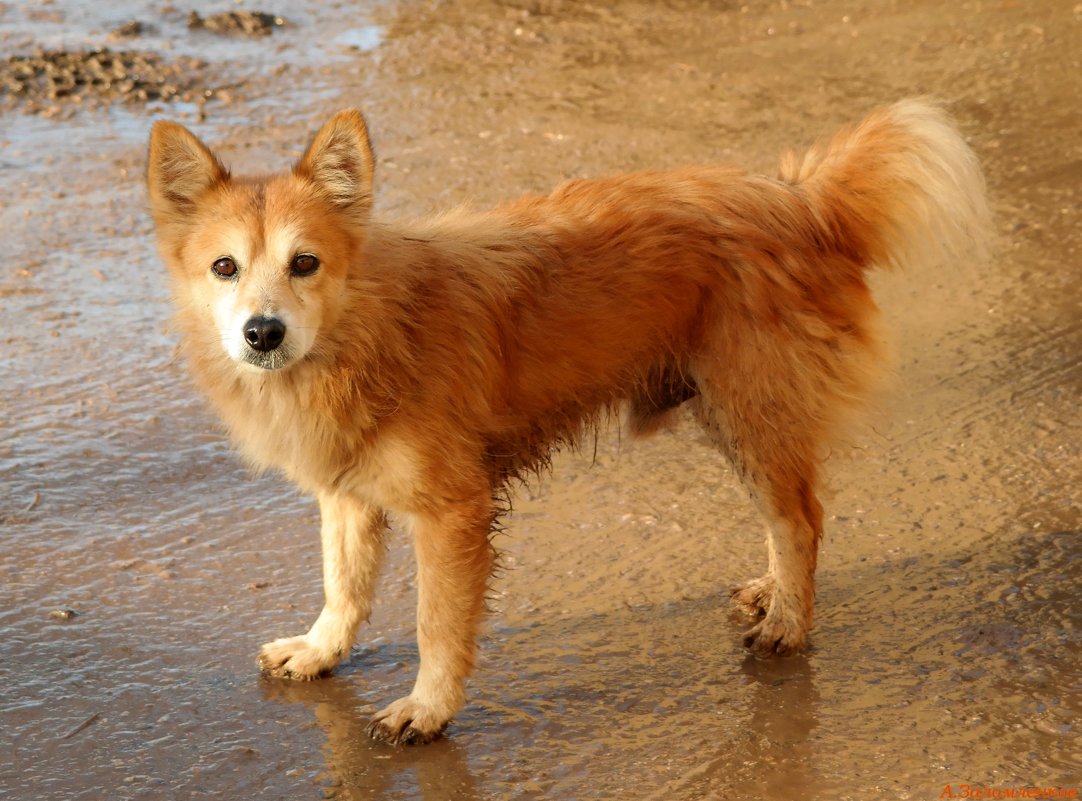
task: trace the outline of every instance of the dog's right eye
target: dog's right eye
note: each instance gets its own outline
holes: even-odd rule
[[[221,278],[231,278],[235,276],[237,272],[237,268],[235,263],[230,257],[223,257],[214,262],[211,269],[214,274]]]

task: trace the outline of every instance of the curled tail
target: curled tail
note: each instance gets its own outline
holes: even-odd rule
[[[866,267],[903,267],[918,262],[952,257],[985,255],[989,243],[990,219],[984,179],[976,157],[947,113],[939,105],[924,99],[907,99],[873,113],[857,126],[837,133],[829,142],[812,147],[802,158],[793,153],[783,157],[779,177],[806,192],[829,245]]]

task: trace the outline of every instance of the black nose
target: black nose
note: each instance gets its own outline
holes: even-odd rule
[[[255,350],[262,352],[272,351],[280,346],[285,336],[286,327],[278,318],[260,316],[250,318],[244,326],[244,337],[248,345]]]

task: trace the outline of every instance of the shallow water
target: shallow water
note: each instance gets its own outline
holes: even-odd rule
[[[8,256],[0,272],[0,794],[4,798],[758,798],[938,798],[947,784],[1079,786],[1082,761],[1082,543],[1082,307],[1079,209],[1082,12],[1062,3],[746,3],[508,4],[457,0],[439,4],[290,4],[291,27],[254,41],[187,33],[187,3],[166,14],[152,3],[0,5],[0,47],[92,46],[133,16],[159,26],[152,36],[123,45],[216,59],[233,99],[192,105],[77,110],[64,120],[0,111],[0,221]],[[747,622],[727,608],[724,589],[763,571],[761,525],[726,467],[686,420],[653,441],[626,443],[612,430],[519,494],[502,547],[506,554],[470,703],[443,740],[426,748],[394,750],[365,739],[366,716],[410,688],[416,664],[410,543],[395,536],[375,613],[351,659],[327,680],[304,684],[259,678],[253,657],[262,641],[304,631],[321,605],[316,506],[274,476],[252,477],[235,457],[175,359],[165,278],[154,253],[141,182],[145,136],[155,116],[174,116],[214,143],[239,171],[286,166],[324,116],[348,104],[365,108],[380,155],[378,205],[388,213],[421,212],[466,200],[484,203],[551,186],[566,176],[724,159],[770,171],[780,149],[801,145],[880,104],[924,91],[947,98],[986,166],[1000,237],[992,260],[877,277],[876,290],[898,353],[897,384],[867,431],[829,460],[828,527],[818,573],[817,622],[807,654],[763,663],[744,656],[738,640]]]

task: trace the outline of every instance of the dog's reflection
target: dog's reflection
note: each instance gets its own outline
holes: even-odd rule
[[[814,733],[818,725],[820,697],[815,681],[814,660],[807,653],[780,660],[764,660],[748,657],[740,669],[750,689],[749,724],[755,735],[735,744],[734,752],[728,755],[729,765],[755,765],[752,771],[736,771],[743,775],[742,787],[733,787],[744,797],[818,799],[823,786]]]
[[[820,698],[816,685],[812,657],[802,654],[790,658],[766,660],[749,657],[741,666],[738,674],[745,686],[735,691],[735,696],[747,703],[733,703],[729,729],[721,738],[721,746],[714,757],[682,779],[664,788],[663,795],[650,796],[651,801],[662,798],[683,801],[702,798],[801,799],[815,801],[837,798],[824,784],[815,732],[819,724]]]
[[[477,785],[468,768],[465,747],[446,737],[423,747],[394,747],[373,741],[366,730],[375,703],[363,697],[360,676],[344,673],[311,683],[269,678],[261,680],[261,690],[266,700],[304,704],[310,708],[326,737],[326,779],[323,783],[330,797],[347,801],[406,799],[467,801],[479,797]]]
[[[763,660],[748,658],[741,670],[753,685],[752,695],[755,720],[762,736],[748,745],[750,751],[768,748],[775,752],[769,760],[766,754],[759,754],[758,764],[774,762],[781,770],[763,772],[765,798],[797,797],[794,791],[806,798],[810,791],[821,785],[817,773],[817,759],[812,736],[818,725],[819,692],[816,687],[811,657],[800,655],[786,660]],[[756,754],[748,753],[753,760]]]

